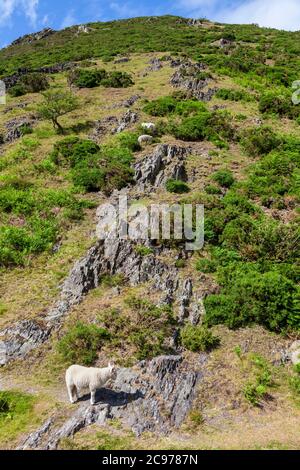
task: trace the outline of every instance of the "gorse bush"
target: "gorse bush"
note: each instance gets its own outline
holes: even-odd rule
[[[297,307],[297,298],[299,302],[299,287],[290,279],[276,271],[261,272],[257,266],[248,264],[236,263],[224,268],[219,268],[218,277],[223,289],[221,294],[210,295],[205,299],[206,319],[209,325],[220,323],[224,323],[231,328],[235,328],[256,323],[261,324],[273,331],[280,331],[299,327],[300,317],[299,309]]]
[[[222,186],[228,188],[232,186],[235,180],[233,175],[231,171],[226,169],[222,169],[224,170],[219,170],[212,175],[212,179],[216,182],[220,184]]]
[[[191,325],[187,325],[180,330],[180,336],[181,344],[187,349],[194,352],[204,351],[208,351],[219,345],[220,341],[219,337],[215,336],[206,326],[202,325],[196,326]]]
[[[253,96],[246,92],[241,90],[234,90],[221,88],[217,91],[215,95],[216,97],[224,100],[237,101],[242,101],[247,102],[254,101],[255,98]]]
[[[268,153],[277,148],[281,145],[282,141],[280,137],[268,126],[261,126],[259,127],[251,128],[246,130],[242,132],[241,139],[241,144],[247,154],[254,157],[263,155]]]
[[[50,156],[51,160],[57,165],[70,169],[70,177],[75,187],[89,192],[101,190],[109,194],[113,189],[120,189],[124,186],[132,181],[133,172],[130,166],[133,157],[130,148],[134,148],[131,136],[129,133],[118,138],[118,146],[114,147],[104,147],[100,148],[96,143],[76,137],[69,137],[55,144],[53,151]]]
[[[87,365],[93,364],[97,357],[97,353],[106,342],[110,339],[110,335],[108,331],[95,325],[78,322],[76,325],[69,329],[67,333],[60,339],[57,345],[57,349],[65,362],[70,363],[77,363]]]
[[[22,76],[16,85],[15,85],[9,89],[9,93],[12,97],[16,97],[24,95],[28,93],[37,93],[45,90],[49,87],[49,83],[48,79],[46,75],[41,73],[33,72]]]
[[[177,102],[175,98],[171,97],[163,97],[152,101],[146,104],[143,109],[144,112],[153,116],[165,116],[174,112],[175,111]]]
[[[125,72],[114,71],[112,72],[108,72],[104,69],[97,69],[93,70],[83,69],[76,69],[70,73],[68,77],[70,83],[75,85],[80,88],[91,88],[99,86],[118,88],[123,88],[128,87],[133,85],[133,81],[129,74]]]
[[[285,91],[283,95],[275,92],[269,91],[269,92],[262,94],[259,101],[259,111],[264,114],[275,114],[281,117],[288,117],[292,119],[300,116],[300,110],[299,106],[294,105],[291,99],[291,92]]]
[[[219,144],[222,139],[229,140],[233,140],[235,136],[235,131],[231,123],[232,119],[228,112],[221,111],[211,112],[203,110],[202,112],[199,112],[183,118],[180,122],[172,122],[169,126],[168,131],[178,139],[190,141],[200,141],[206,139]]]
[[[166,190],[169,192],[181,194],[184,193],[189,192],[189,186],[184,182],[180,180],[170,179],[166,182]]]
[[[98,316],[99,323],[110,332],[113,338],[114,349],[119,348],[123,356],[124,347],[134,348],[134,355],[138,360],[151,358],[160,354],[164,354],[170,352],[170,347],[167,340],[175,333],[176,323],[174,319],[172,309],[168,306],[157,306],[146,300],[133,296],[131,296],[125,299],[125,304],[130,310],[130,315],[126,314],[119,310],[113,309],[106,310]]]
[[[165,97],[162,97],[147,103],[146,104],[143,109],[144,112],[153,116],[166,116],[172,114],[183,116],[187,116],[201,112],[206,111],[206,107],[204,103],[192,99],[182,100],[180,96],[169,96]]]

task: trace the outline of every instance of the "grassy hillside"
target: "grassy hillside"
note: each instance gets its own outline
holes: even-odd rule
[[[52,305],[71,267],[95,241],[96,207],[109,198],[113,190],[132,184],[132,164],[153,152],[158,143],[175,144],[192,149],[187,161],[188,182],[170,181],[163,187],[146,194],[143,203],[203,203],[205,207],[205,248],[182,260],[182,244],[171,244],[166,261],[179,269],[182,278],[190,277],[205,299],[206,316],[203,329],[179,324],[183,354],[193,364],[198,362],[200,350],[207,350],[206,374],[192,411],[181,428],[165,439],[152,435],[137,439],[118,422],[100,430],[93,427],[62,443],[63,448],[167,448],[298,448],[300,373],[278,356],[300,335],[299,290],[299,250],[300,106],[292,103],[292,82],[300,78],[300,34],[248,25],[221,25],[204,20],[195,26],[182,18],[167,16],[88,24],[88,33],[79,32],[75,26],[30,43],[14,45],[0,51],[0,77],[11,75],[23,67],[30,68],[8,92],[6,107],[1,107],[0,129],[0,330],[19,320],[38,317]],[[8,395],[0,398],[0,440],[0,447],[15,447],[25,433],[35,429],[42,419],[54,414],[61,420],[70,412],[63,381],[64,368],[73,360],[100,366],[113,356],[119,365],[131,366],[137,362],[165,352],[163,341],[174,327],[174,312],[157,307],[158,298],[147,283],[132,287],[121,277],[108,277],[77,306],[71,310],[60,332],[22,361],[17,361],[2,368],[2,384]],[[204,82],[203,90],[214,89],[212,100],[201,102],[181,88],[174,88],[170,80],[176,70],[168,59],[177,59],[203,63],[203,71],[192,70],[193,77]],[[113,116],[115,125],[127,110],[123,102],[135,95],[141,96],[130,109],[138,114],[138,120],[121,133],[113,134],[107,129],[94,138],[98,122]],[[60,118],[61,131],[40,111],[49,93],[75,98],[76,104]],[[152,144],[142,149],[137,143],[143,121],[155,123],[158,131]],[[34,76],[32,70],[67,61],[75,62],[70,71]],[[24,121],[19,135],[8,142],[6,138],[9,125]],[[24,405],[24,417],[15,405],[16,396]],[[94,324],[108,331],[100,340]],[[159,70],[150,69],[152,59],[159,59]],[[150,252],[139,246],[141,256],[148,256]],[[130,61],[120,63],[116,59],[126,55]]]

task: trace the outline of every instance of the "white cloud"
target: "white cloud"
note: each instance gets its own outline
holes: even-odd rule
[[[45,26],[49,24],[49,15],[47,14],[46,13],[43,17],[41,22],[43,26],[44,25]]]
[[[64,18],[62,22],[60,27],[63,29],[74,25],[76,22],[77,21],[74,15],[74,10],[70,10]]]
[[[0,26],[6,25],[7,21],[12,19],[14,14],[21,11],[30,21],[31,25],[35,26],[37,21],[37,11],[39,0],[0,0]]]
[[[231,11],[224,11],[220,13],[219,18],[226,22],[235,23],[257,23],[261,26],[271,27],[280,29],[293,30],[300,30],[300,9],[299,0],[251,0],[244,3]]]
[[[203,15],[212,20],[229,23],[257,23],[261,26],[271,27],[280,29],[293,30],[300,30],[300,0],[209,0],[178,0],[176,5],[181,13],[189,16],[198,17]]]

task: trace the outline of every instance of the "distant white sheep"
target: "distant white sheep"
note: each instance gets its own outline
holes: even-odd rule
[[[141,125],[142,128],[152,132],[153,134],[156,130],[156,127],[154,123],[148,122],[143,122]]]
[[[153,137],[149,135],[145,134],[146,135],[142,135],[138,137],[138,142],[140,146],[147,145],[147,144],[151,144],[153,140]]]
[[[95,396],[96,390],[104,386],[107,381],[115,377],[116,368],[113,363],[109,363],[108,367],[104,368],[86,367],[78,365],[73,365],[68,368],[65,376],[67,389],[71,403],[75,403],[78,399],[80,390],[88,388],[91,394],[91,405],[95,404]]]

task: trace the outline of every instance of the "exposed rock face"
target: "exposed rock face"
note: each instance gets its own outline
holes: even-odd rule
[[[126,128],[130,126],[138,121],[138,115],[137,113],[130,110],[128,110],[121,118],[118,123],[118,127],[112,130],[114,131],[111,132],[115,133],[119,133],[126,129]]]
[[[198,27],[202,27],[203,26],[203,22],[202,20],[194,19],[190,18],[192,19],[188,19],[187,25],[190,26]]]
[[[117,64],[122,63],[126,63],[130,61],[131,60],[127,57],[120,57],[122,58],[118,58],[114,60],[114,63]]]
[[[112,385],[111,389],[106,388],[99,390],[96,399],[101,403],[91,406],[87,401],[76,405],[76,410],[62,426],[57,425],[53,420],[47,420],[39,430],[31,434],[21,445],[19,449],[56,449],[62,438],[72,436],[81,429],[94,423],[102,425],[110,418],[119,418],[125,425],[130,426],[137,436],[146,431],[152,431],[166,434],[175,427],[179,427],[192,406],[196,386],[201,377],[200,363],[196,365],[195,370],[188,369],[181,356],[160,356],[150,361],[143,361],[139,363],[135,370],[122,368],[118,370],[117,376]]]
[[[169,145],[164,144],[157,146],[153,154],[145,157],[142,161],[135,164],[135,178],[139,187],[144,189],[148,187],[159,187],[164,185],[168,179],[172,178],[186,181],[187,177],[185,167],[185,159],[191,152],[191,150],[187,148]]]
[[[122,106],[126,107],[130,107],[134,105],[136,101],[140,99],[140,95],[134,95],[132,96],[126,100],[125,99],[122,103]]]
[[[79,25],[76,32],[77,35],[84,33],[85,34],[89,34],[92,30],[93,29],[84,24],[81,25]]]
[[[298,340],[293,342],[289,349],[289,357],[293,365],[295,365],[300,364],[300,340]]]
[[[148,68],[149,71],[157,71],[161,69],[162,68],[162,64],[160,60],[157,58],[151,58],[149,62],[150,66]]]
[[[59,63],[51,66],[47,66],[31,70],[27,68],[21,68],[15,73],[9,76],[2,78],[6,86],[7,90],[16,85],[20,80],[23,76],[33,72],[36,72],[48,74],[53,74],[65,71],[70,70],[78,66],[78,64],[71,62],[65,62],[63,63]]]
[[[51,35],[55,33],[56,31],[50,28],[44,28],[44,29],[38,32],[31,34],[26,35],[18,38],[14,41],[10,44],[12,45],[29,44],[33,42],[38,41]]]
[[[109,116],[95,122],[95,125],[91,135],[89,136],[91,140],[98,142],[101,138],[102,137],[108,133],[111,133],[114,128],[115,130],[115,126],[118,125],[118,120],[116,116]]]
[[[33,349],[34,349],[45,341],[48,337],[50,333],[50,330],[37,324],[35,321],[27,320],[23,320],[0,332],[0,365],[4,365],[12,359],[16,359],[24,356]]]
[[[27,107],[29,103],[28,102],[25,102],[21,103],[9,106],[6,106],[4,110],[3,111],[4,114],[6,114],[10,112],[15,109],[22,109]]]
[[[203,88],[207,86],[210,80],[211,79],[205,78],[199,78],[199,73],[203,72],[205,68],[204,64],[200,63],[193,64],[189,61],[185,62],[179,61],[181,60],[171,61],[171,66],[178,68],[175,72],[171,78],[171,85],[177,88],[179,87],[185,89],[189,95],[201,101],[210,101],[212,97],[217,90],[216,88],[211,88],[204,93]]]
[[[136,241],[121,239],[110,233],[104,240],[100,240],[87,252],[86,256],[76,262],[69,275],[62,285],[60,298],[46,314],[40,314],[39,323],[28,320],[18,322],[10,328],[2,331],[0,335],[3,339],[0,344],[0,364],[5,364],[10,361],[24,356],[33,349],[39,346],[49,338],[53,329],[59,328],[61,321],[73,305],[78,304],[87,293],[99,285],[100,276],[104,274],[123,274],[129,285],[136,285],[140,283],[151,282],[152,287],[162,293],[160,302],[171,305],[175,302],[178,306],[178,321],[189,318],[192,323],[196,324],[202,316],[201,303],[193,291],[192,279],[184,280],[180,279],[177,268],[167,265],[156,256],[162,249],[154,248],[154,253],[145,257],[138,253],[135,248]],[[141,187],[157,187],[163,184],[169,178],[186,178],[184,160],[191,150],[187,148],[169,145],[158,145],[153,154],[147,156],[135,166],[137,184]],[[110,198],[111,204],[116,204],[118,194],[117,190]]]
[[[33,117],[26,116],[24,117],[16,118],[9,121],[5,124],[6,129],[7,131],[5,136],[4,137],[4,142],[10,143],[19,138],[23,135],[23,132],[22,132],[25,127],[28,128],[32,128],[32,126],[35,122],[37,118]]]

